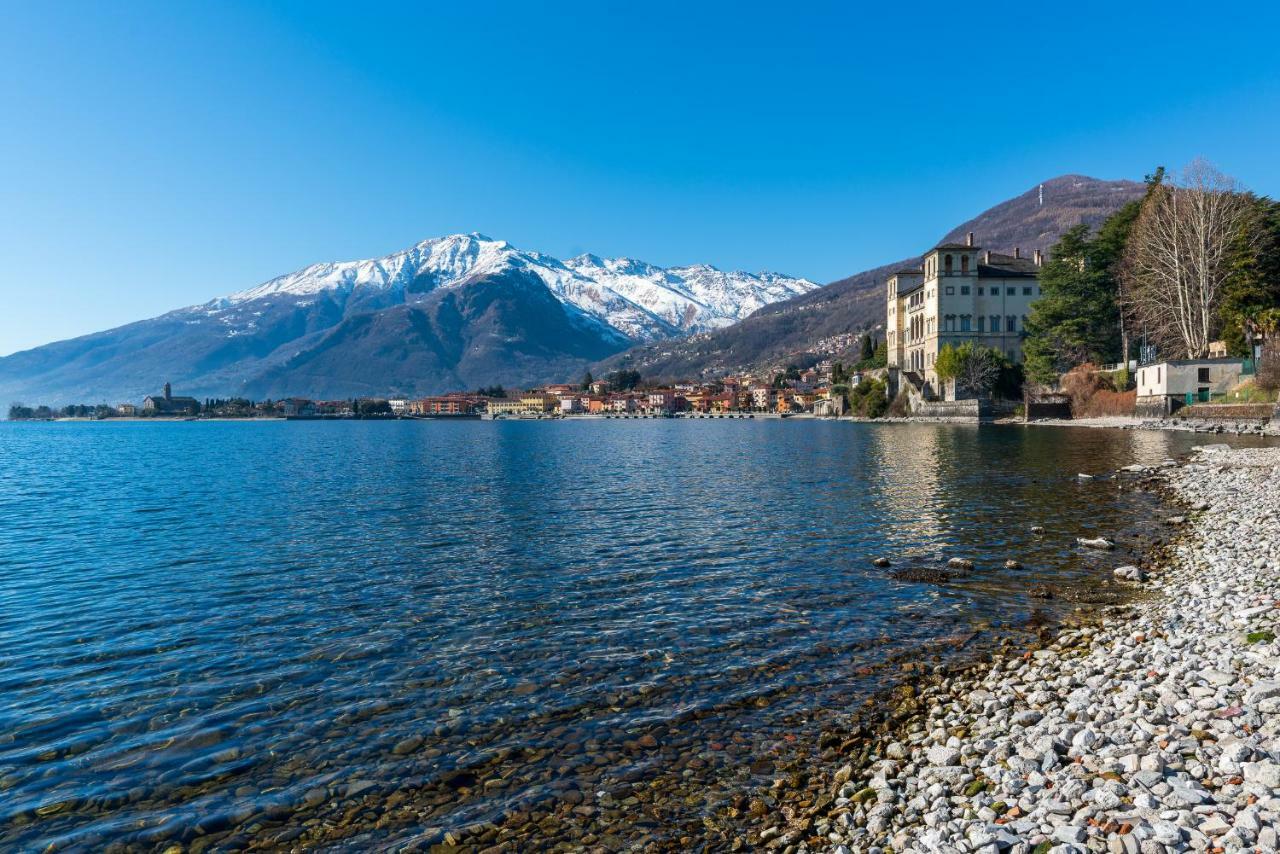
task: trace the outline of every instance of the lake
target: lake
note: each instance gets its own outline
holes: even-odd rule
[[[750,796],[822,755],[821,730],[886,684],[903,659],[936,662],[1122,595],[1109,571],[1157,532],[1155,499],[1114,479],[1076,480],[1077,471],[1106,476],[1130,462],[1157,462],[1219,437],[1131,431],[770,421],[0,423],[0,847],[247,847],[411,848],[442,841],[511,846],[676,846],[680,837],[726,843]],[[975,560],[973,575],[947,583],[900,577],[901,567],[930,570],[954,555]],[[1101,534],[1120,538],[1116,553],[1082,551],[1073,538]],[[870,564],[880,554],[894,559],[890,570]]]

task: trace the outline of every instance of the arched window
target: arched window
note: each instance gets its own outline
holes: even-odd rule
[[[961,258],[961,273],[966,275],[969,271],[969,256],[964,254]]]
[[[951,275],[953,268],[953,259],[951,254],[946,254],[944,260],[945,275]]]

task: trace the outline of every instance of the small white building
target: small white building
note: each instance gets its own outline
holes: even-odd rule
[[[843,395],[831,395],[833,396],[819,398],[814,401],[813,407],[813,411],[816,416],[831,417],[837,417],[845,414],[845,406],[846,400]]]
[[[391,399],[388,401],[392,414],[401,415],[405,413],[407,409],[407,399]]]
[[[768,386],[756,386],[751,389],[752,405],[754,409],[758,410],[767,411],[773,409],[776,404],[776,391]]]
[[[1193,360],[1171,360],[1139,367],[1136,374],[1136,412],[1141,415],[1168,415],[1188,403],[1209,401],[1211,395],[1225,393],[1239,383],[1243,368],[1242,359],[1210,358]]]

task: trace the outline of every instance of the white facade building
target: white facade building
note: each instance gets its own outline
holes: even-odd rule
[[[1211,394],[1223,394],[1239,383],[1243,369],[1242,359],[1221,359],[1172,360],[1140,367],[1135,376],[1137,388],[1136,409],[1141,414],[1169,414],[1189,402],[1207,402]]]
[[[939,351],[948,344],[956,346],[967,341],[1000,351],[1012,362],[1022,362],[1022,339],[1030,306],[1040,295],[1038,276],[1043,257],[1038,249],[1031,258],[1023,258],[1017,248],[1012,255],[999,254],[974,245],[972,232],[964,244],[941,244],[924,255],[920,268],[900,270],[888,279],[886,339],[889,367],[914,374],[935,391],[939,385],[934,367]]]

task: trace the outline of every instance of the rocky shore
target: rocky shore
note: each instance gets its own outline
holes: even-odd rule
[[[1164,418],[1144,418],[1129,416],[1101,416],[1073,419],[1039,419],[1029,422],[1023,422],[1018,419],[1008,419],[999,423],[1020,424],[1025,423],[1031,426],[1076,427],[1185,432],[1193,433],[1231,435],[1280,436],[1280,418],[1273,418],[1269,421],[1262,419],[1194,419],[1174,417]]]
[[[1187,507],[1183,537],[1147,565],[1120,568],[1116,577],[1149,587],[1150,595],[1139,606],[1113,609],[1097,624],[1066,628],[1040,648],[1006,656],[911,691],[890,723],[871,734],[853,762],[838,768],[826,794],[804,814],[780,814],[756,836],[761,847],[794,852],[973,852],[1027,854],[1076,852],[1277,851],[1280,820],[1280,644],[1276,640],[1280,579],[1280,448],[1240,449],[1214,446],[1199,449],[1188,463],[1159,472],[1173,500]]]

